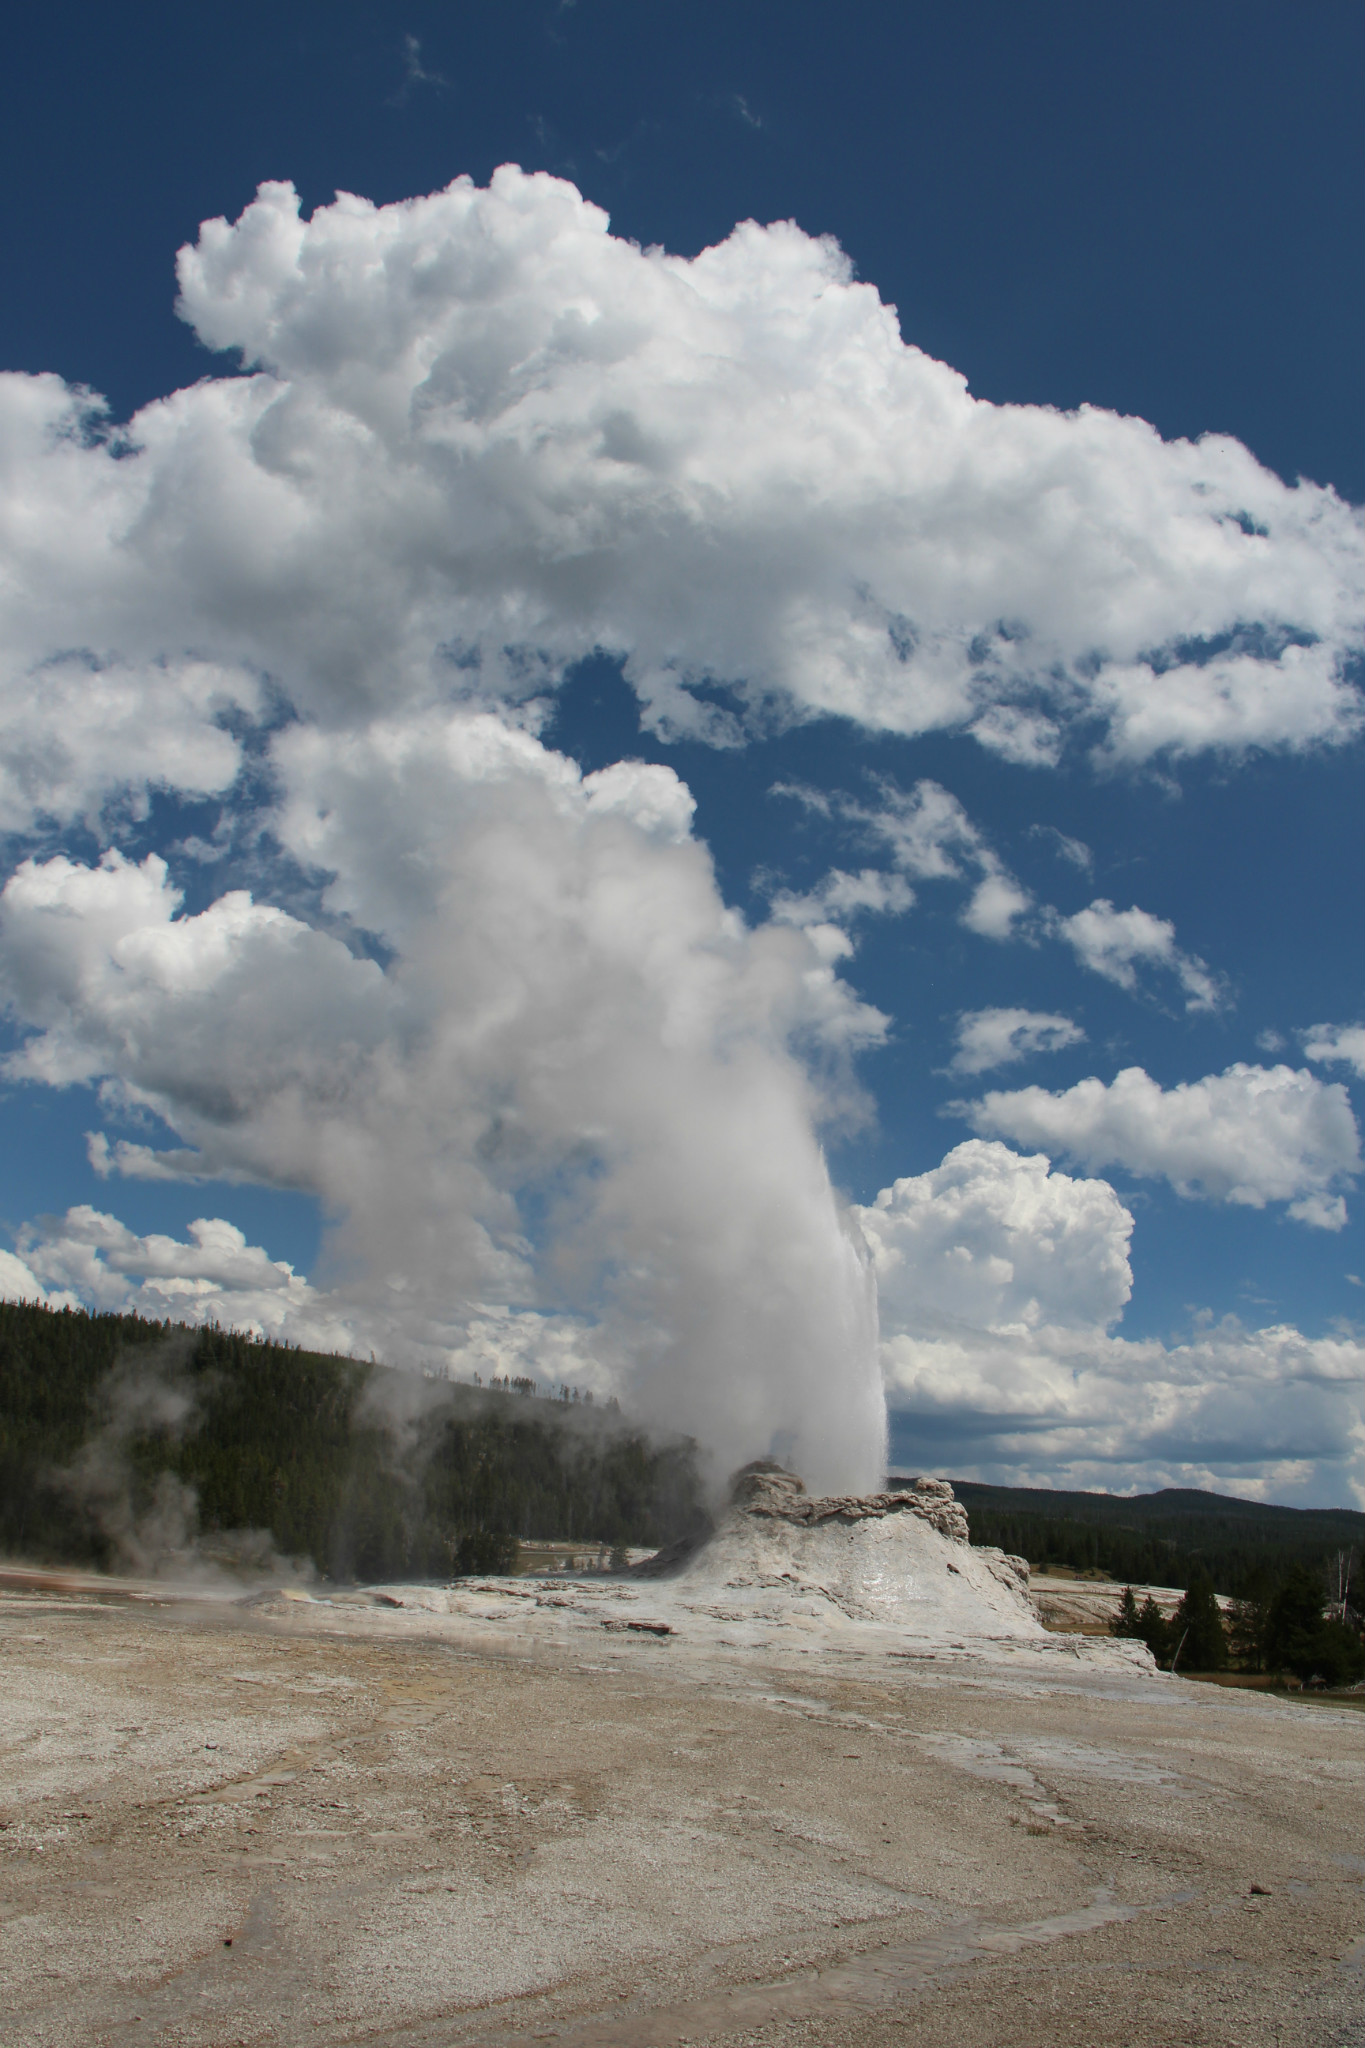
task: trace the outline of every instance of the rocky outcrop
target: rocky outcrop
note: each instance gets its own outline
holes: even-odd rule
[[[733,1480],[731,1506],[751,1515],[774,1517],[796,1524],[813,1526],[829,1522],[854,1523],[908,1512],[925,1521],[950,1540],[966,1545],[970,1540],[966,1510],[955,1498],[951,1484],[941,1479],[922,1477],[898,1479],[892,1489],[867,1495],[810,1498],[800,1477],[769,1461],[758,1461],[743,1468]]]
[[[1027,1560],[994,1547],[979,1547],[976,1553],[993,1577],[1002,1585],[1026,1598],[1030,1598],[1031,1568]]]
[[[738,1625],[813,1628],[850,1621],[880,1623],[902,1636],[959,1643],[968,1638],[1036,1639],[1043,1633],[1028,1597],[1028,1566],[998,1550],[971,1547],[966,1513],[946,1481],[929,1477],[898,1478],[873,1495],[810,1497],[800,1477],[768,1459],[745,1466],[732,1480],[729,1503],[715,1523],[633,1569],[632,1576],[670,1582],[684,1607]]]

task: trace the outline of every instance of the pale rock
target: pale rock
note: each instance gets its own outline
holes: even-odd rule
[[[966,1514],[946,1480],[918,1477],[870,1495],[810,1498],[801,1479],[768,1459],[746,1466],[734,1477],[728,1506],[712,1530],[675,1544],[636,1570],[640,1576],[671,1579],[687,1602],[722,1598],[737,1620],[744,1609],[760,1615],[838,1613],[850,1621],[877,1622],[918,1637],[1040,1637],[1042,1629],[1029,1597],[1027,1563],[997,1550],[971,1547]]]

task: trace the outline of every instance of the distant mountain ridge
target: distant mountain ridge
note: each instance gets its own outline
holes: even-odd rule
[[[1198,1489],[1162,1488],[1151,1493],[1128,1496],[1096,1491],[1070,1491],[1041,1488],[1017,1488],[953,1479],[954,1493],[965,1503],[998,1510],[1014,1508],[1045,1513],[1073,1515],[1081,1519],[1112,1519],[1137,1525],[1175,1513],[1218,1515],[1270,1524],[1282,1518],[1284,1527],[1300,1526],[1308,1521],[1351,1524],[1356,1543],[1365,1535],[1365,1513],[1343,1508],[1315,1509],[1260,1502]]]

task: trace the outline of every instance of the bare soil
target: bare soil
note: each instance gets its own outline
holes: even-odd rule
[[[0,2036],[5,2048],[87,2044],[364,2044],[413,2048],[555,2039],[582,2048],[664,2043],[992,2048],[1337,2048],[1362,2041],[1365,1731],[1359,1715],[1087,1663],[1088,1649],[894,1651],[879,1639],[769,1643],[650,1634],[607,1612],[493,1595],[441,1614],[364,1598],[332,1606],[280,1597],[257,1603],[13,1574],[0,1606]]]

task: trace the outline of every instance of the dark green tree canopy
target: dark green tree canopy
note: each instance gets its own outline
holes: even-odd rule
[[[527,1392],[423,1380],[349,1359],[313,1354],[219,1330],[174,1328],[130,1318],[0,1303],[0,1548],[14,1555],[114,1566],[170,1475],[193,1504],[200,1539],[210,1545],[230,1532],[258,1531],[285,1555],[305,1558],[332,1578],[437,1577],[496,1569],[515,1538],[555,1538],[615,1545],[662,1545],[695,1528],[703,1513],[696,1447],[687,1440],[659,1441],[628,1422],[615,1406],[528,1398]]]

